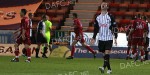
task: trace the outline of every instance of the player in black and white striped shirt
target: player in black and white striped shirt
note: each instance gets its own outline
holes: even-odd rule
[[[104,62],[103,67],[99,67],[99,71],[100,69],[103,74],[104,72],[104,70],[107,66],[108,70],[107,72],[109,75],[112,71],[110,65],[110,60],[109,62],[110,56],[110,51],[112,47],[113,41],[113,35],[115,35],[115,43],[117,46],[117,42],[116,40],[118,35],[117,34],[117,30],[118,32],[115,20],[113,16],[107,12],[108,6],[109,5],[105,2],[102,2],[101,7],[101,14],[97,16],[95,21],[94,28],[94,33],[93,38],[91,42],[94,43],[95,41],[95,40],[97,33],[99,33],[98,40],[99,38],[99,43],[98,45],[100,53],[101,51],[104,55]]]

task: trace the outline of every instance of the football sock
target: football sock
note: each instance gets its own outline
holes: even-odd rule
[[[37,49],[36,47],[36,57],[38,57],[39,51],[38,47]]]
[[[15,53],[14,51],[16,58],[19,58],[19,49],[17,49],[16,51],[15,49]]]
[[[49,48],[45,47],[44,46],[44,50],[43,55],[46,56],[47,50]]]
[[[128,47],[127,52],[128,57],[130,52],[130,47]]]
[[[145,51],[145,60],[148,60],[148,55],[149,51]]]
[[[31,49],[29,47],[27,50],[27,55],[29,62],[31,58]]]
[[[105,69],[105,65],[108,69],[109,70],[111,70],[110,63],[109,58],[110,60],[110,55],[108,54],[107,53],[104,57],[104,67]]]
[[[75,50],[75,46],[72,46],[71,55],[73,58]]]
[[[144,54],[144,50],[140,50],[141,52],[141,59],[143,59]]]

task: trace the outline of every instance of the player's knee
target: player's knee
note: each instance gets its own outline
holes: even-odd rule
[[[110,54],[110,50],[105,50],[105,54]]]

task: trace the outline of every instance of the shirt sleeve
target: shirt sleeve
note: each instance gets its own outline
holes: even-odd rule
[[[22,19],[21,22],[22,27],[21,25],[22,29],[28,30],[26,29],[30,28],[29,24],[29,20],[25,19]]]
[[[46,27],[45,22],[42,22],[42,26],[43,24],[42,28],[42,32],[45,36],[45,29]]]
[[[136,27],[136,21],[134,21],[132,26],[131,29],[132,27],[135,31]]]
[[[149,29],[148,31],[148,26],[146,22],[144,22],[145,29],[145,33],[146,31],[148,34]]]
[[[50,26],[48,27],[52,28],[52,22],[50,22]]]
[[[111,19],[111,25],[109,29],[111,30],[115,37],[116,40],[118,36],[118,29],[116,24],[115,17],[110,14],[109,15]]]
[[[99,21],[95,20],[94,25],[93,38],[94,39],[96,39],[96,36],[99,30],[99,27],[98,22]]]
[[[75,24],[77,29],[79,30],[79,34],[83,35],[82,26],[79,20],[74,20],[74,24]]]
[[[81,28],[82,27],[79,21],[77,20],[74,21],[74,22],[77,28]]]
[[[40,31],[41,29],[42,31],[43,24],[42,26],[42,22],[39,22],[37,29]]]

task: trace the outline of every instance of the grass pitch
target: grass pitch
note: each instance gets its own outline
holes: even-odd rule
[[[99,66],[102,66],[103,62],[103,59],[98,58],[94,59],[82,58],[76,58],[72,60],[67,60],[64,58],[50,58],[46,59],[42,58],[32,58],[32,62],[30,63],[28,63],[24,62],[26,58],[24,57],[20,57],[20,62],[10,62],[10,61],[13,57],[4,56],[0,56],[0,75],[101,75],[101,73],[98,69]],[[112,74],[110,75],[150,75],[150,61],[144,62],[143,63],[138,61],[136,62],[138,63],[133,63],[133,60],[117,59],[111,59]],[[106,73],[107,69],[106,70],[104,75],[108,75]]]

